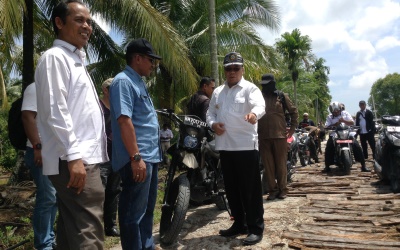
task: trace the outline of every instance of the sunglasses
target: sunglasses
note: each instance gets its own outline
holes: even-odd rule
[[[242,68],[240,67],[226,67],[223,69],[227,72],[231,72],[232,71],[237,72]]]
[[[156,65],[156,59],[152,58],[142,54],[139,55],[147,59],[151,62],[152,65]]]

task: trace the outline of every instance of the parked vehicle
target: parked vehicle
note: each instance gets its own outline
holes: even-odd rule
[[[375,122],[375,133],[378,134],[380,133],[383,127],[382,122],[382,120],[380,119],[376,119],[374,120]]]
[[[160,224],[160,240],[162,244],[169,245],[175,242],[182,227],[188,209],[189,203],[200,205],[207,201],[213,201],[219,209],[229,209],[224,190],[224,186],[221,168],[219,158],[219,153],[215,151],[215,145],[213,141],[213,133],[206,123],[200,120],[198,117],[185,115],[181,116],[176,115],[172,110],[160,109],[156,112],[163,116],[168,117],[179,131],[177,141],[166,152],[172,156],[171,163],[169,167],[165,183],[165,192],[161,212],[162,212]]]
[[[309,133],[306,129],[302,128],[303,129],[298,129],[296,130],[298,137],[298,154],[300,161],[300,162],[303,167],[309,165],[310,163],[310,150],[311,136],[310,138]]]
[[[383,116],[382,121],[383,127],[377,139],[375,154],[374,169],[380,179],[390,184],[391,188],[394,193],[400,193],[400,116]]]
[[[353,157],[354,159],[353,150],[353,146],[357,129],[359,129],[359,126],[350,126],[343,123],[338,126],[331,126],[324,129],[334,131],[333,139],[333,143],[335,148],[334,160],[336,165],[343,170],[346,175],[349,175],[353,164]]]

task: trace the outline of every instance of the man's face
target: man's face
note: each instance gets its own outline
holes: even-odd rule
[[[213,81],[211,81],[210,84],[205,84],[203,90],[208,97],[211,98],[213,92],[215,88],[215,82]]]
[[[306,120],[308,120],[308,116],[304,115],[303,114],[303,119]]]
[[[90,16],[89,10],[84,6],[78,3],[74,2],[68,4],[69,8],[69,13],[66,17],[66,21],[65,23],[58,17],[55,19],[56,23],[59,30],[58,38],[71,44],[75,46],[79,49],[83,47],[87,44],[89,39],[92,32],[92,20]]]
[[[360,103],[359,106],[362,111],[365,110],[366,106],[366,104]]]
[[[244,69],[242,65],[231,65],[224,67],[225,77],[228,84],[228,85],[232,86],[238,83],[241,79],[243,75],[244,71]]]
[[[340,110],[336,109],[333,111],[333,116],[335,117],[339,116],[340,112]]]
[[[141,54],[136,54],[136,59],[134,60],[138,60],[137,63],[137,68],[135,69],[139,75],[147,77],[150,76],[153,71],[157,66],[158,62],[158,60],[147,55]]]

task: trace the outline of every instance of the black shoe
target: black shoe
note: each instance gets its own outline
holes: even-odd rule
[[[287,194],[283,193],[280,193],[278,196],[279,199],[286,199],[287,198]]]
[[[372,170],[370,170],[364,166],[362,166],[361,171],[364,172],[369,172]]]
[[[271,193],[273,194],[269,194],[269,197],[268,195],[267,200],[275,200],[277,198],[278,194],[276,193]]]
[[[315,163],[319,163],[319,159],[317,159],[319,158],[315,159]]]
[[[105,229],[105,235],[108,236],[118,237],[120,236],[120,232],[116,226],[114,226],[111,228]]]
[[[249,234],[243,241],[243,245],[253,245],[258,243],[262,240],[263,236],[264,235]]]
[[[310,164],[308,165],[314,164],[314,163],[310,158],[308,163]]]
[[[230,237],[235,236],[241,234],[247,234],[248,232],[248,228],[244,226],[242,227],[237,226],[233,225],[228,229],[224,230],[220,230],[219,233],[221,236],[226,237]]]
[[[323,173],[327,173],[331,172],[331,171],[330,167],[325,167],[322,171]]]

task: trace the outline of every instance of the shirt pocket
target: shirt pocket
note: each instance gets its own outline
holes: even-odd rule
[[[232,108],[234,112],[241,113],[243,113],[245,110],[245,103],[246,101],[245,97],[237,97],[234,99],[234,103]]]

